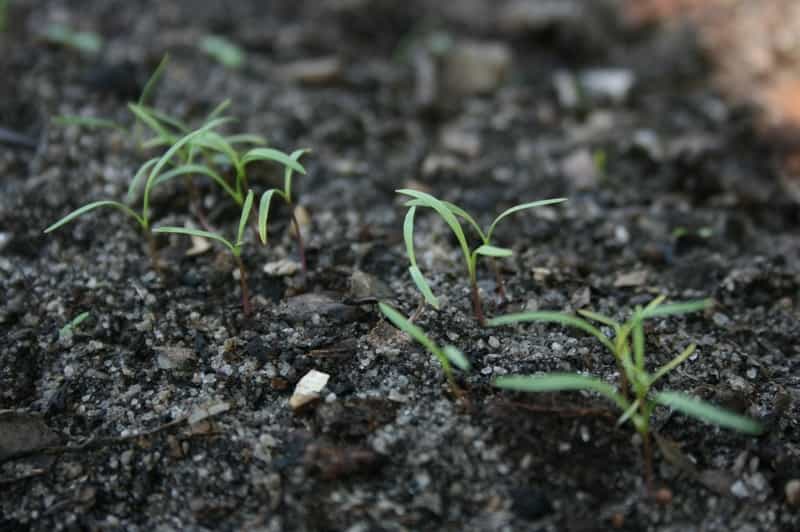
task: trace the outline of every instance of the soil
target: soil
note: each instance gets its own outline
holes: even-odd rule
[[[240,2],[31,0],[11,3],[7,28],[0,35],[0,126],[26,139],[0,144],[0,410],[0,427],[13,451],[0,458],[0,530],[536,530],[725,531],[798,530],[800,459],[798,354],[800,267],[797,207],[781,187],[774,146],[758,134],[756,111],[726,101],[713,87],[707,63],[690,32],[672,27],[631,30],[618,23],[612,6],[597,2],[455,2],[368,0]],[[57,114],[81,114],[132,124],[126,106],[167,50],[171,60],[152,102],[158,108],[195,124],[222,99],[230,98],[237,129],[264,135],[278,149],[312,148],[294,188],[311,221],[306,228],[308,274],[267,275],[265,265],[298,260],[286,208],[275,210],[268,247],[249,234],[244,254],[255,312],[243,317],[233,263],[221,247],[187,257],[188,237],[158,237],[163,272],[153,271],[140,230],[117,211],[98,210],[47,236],[41,229],[89,200],[123,198],[130,178],[145,159],[126,133],[55,125]],[[619,317],[661,293],[673,301],[713,297],[714,307],[704,313],[649,321],[646,346],[655,368],[695,341],[698,353],[667,378],[661,387],[684,391],[757,419],[766,427],[760,438],[720,429],[663,409],[655,411],[657,495],[645,490],[639,441],[606,402],[592,394],[517,395],[491,387],[494,376],[555,371],[583,371],[614,381],[615,365],[601,345],[577,331],[549,324],[483,329],[473,319],[464,262],[447,226],[429,213],[417,214],[417,258],[443,305],[422,310],[415,321],[439,343],[461,347],[473,368],[457,375],[464,397],[454,397],[435,358],[383,320],[374,302],[382,298],[410,316],[419,306],[402,239],[403,206],[394,189],[413,185],[460,205],[487,224],[495,214],[522,201],[564,196],[569,202],[516,215],[497,226],[497,244],[515,250],[502,264],[508,298],[500,299],[487,263],[478,272],[488,317],[525,309],[592,310]],[[54,21],[101,34],[106,45],[97,57],[49,44],[40,35]],[[182,183],[158,188],[152,209],[157,225],[181,225],[194,218]],[[247,64],[235,71],[217,63],[194,45],[206,33],[221,34],[245,48]],[[209,223],[231,236],[238,212],[211,185],[200,189]],[[331,375],[319,399],[294,412],[287,403],[297,382],[312,369]],[[485,47],[498,75],[484,63],[458,67],[458,53]],[[252,178],[256,190],[280,184],[283,175],[267,167]],[[575,89],[574,81],[594,68],[614,79]],[[71,332],[59,330],[84,311],[90,315]]]

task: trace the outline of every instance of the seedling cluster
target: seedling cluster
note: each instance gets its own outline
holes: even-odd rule
[[[139,128],[143,125],[153,134],[138,145],[143,150],[164,149],[163,153],[144,162],[132,178],[128,188],[126,202],[108,199],[91,202],[71,212],[45,229],[45,234],[53,231],[89,212],[102,207],[111,207],[119,210],[135,221],[148,243],[150,255],[155,269],[161,271],[154,233],[173,233],[211,239],[225,245],[231,252],[239,269],[243,311],[248,315],[251,310],[242,252],[245,241],[245,231],[253,208],[255,193],[248,176],[248,167],[256,162],[277,163],[285,167],[284,189],[269,189],[262,193],[255,230],[263,243],[267,243],[268,213],[271,198],[277,194],[293,207],[291,191],[293,173],[306,174],[305,168],[297,161],[308,150],[297,150],[290,154],[264,146],[266,140],[256,134],[223,134],[219,130],[223,125],[233,122],[233,118],[222,115],[229,105],[229,101],[224,101],[209,113],[201,125],[193,129],[182,121],[146,105],[145,100],[162,73],[166,62],[165,58],[148,81],[138,102],[127,105],[136,119],[130,135],[139,138]],[[204,230],[186,227],[165,227],[153,228],[152,195],[157,187],[179,177],[183,178],[194,200],[195,208]],[[195,178],[207,178],[242,209],[236,239],[230,241],[211,228],[202,213],[194,184]],[[65,124],[94,127],[108,127],[128,131],[122,126],[104,119],[86,119],[79,117],[61,117],[60,122]],[[301,234],[293,216],[303,269],[306,265]],[[140,208],[130,207],[141,194]]]
[[[306,174],[298,159],[309,150],[300,149],[288,154],[266,146],[263,137],[249,134],[224,134],[219,130],[233,119],[222,115],[229,105],[227,101],[220,104],[195,128],[146,104],[147,97],[163,71],[166,59],[155,71],[138,102],[128,105],[136,120],[131,135],[139,140],[142,125],[152,134],[138,145],[143,150],[163,149],[163,153],[144,162],[132,178],[125,202],[108,199],[91,202],[68,214],[45,229],[48,233],[97,208],[114,207],[136,222],[148,241],[154,266],[160,267],[153,234],[164,233],[206,238],[220,243],[230,251],[238,267],[243,310],[246,315],[251,313],[247,276],[242,255],[252,211],[258,210],[254,230],[262,244],[267,245],[269,216],[273,198],[278,197],[290,208],[303,270],[307,267],[301,230],[293,208],[292,179],[295,172]],[[417,264],[414,241],[416,212],[421,208],[431,209],[445,222],[456,238],[464,259],[469,282],[474,315],[480,326],[496,327],[527,322],[550,322],[577,328],[595,337],[610,353],[618,369],[618,382],[613,384],[598,377],[575,373],[500,377],[493,383],[497,388],[527,392],[547,392],[577,390],[597,392],[620,409],[619,425],[630,422],[642,438],[645,476],[648,487],[652,487],[651,419],[657,406],[665,406],[700,420],[749,434],[758,434],[762,429],[755,421],[678,392],[654,389],[656,384],[694,353],[695,345],[690,345],[668,362],[654,370],[648,369],[644,324],[648,319],[701,311],[710,306],[707,300],[682,303],[664,304],[664,296],[658,297],[645,306],[637,306],[625,323],[591,311],[579,311],[578,316],[556,312],[528,312],[501,316],[486,320],[477,283],[478,257],[488,257],[494,266],[498,289],[503,291],[503,283],[494,260],[512,256],[512,249],[494,245],[493,236],[499,222],[513,214],[530,209],[565,202],[563,197],[520,204],[501,212],[485,230],[474,217],[458,206],[418,190],[402,189],[398,193],[407,198],[403,232],[411,277],[424,302],[438,310],[441,304]],[[152,194],[158,186],[179,177],[184,179],[189,190],[194,191],[194,178],[208,178],[241,209],[236,236],[231,240],[212,229],[200,214],[203,228],[167,226],[153,227]],[[451,345],[440,347],[418,325],[385,302],[377,305],[387,319],[422,345],[437,359],[453,392],[461,396],[453,374],[453,367],[468,373],[471,364],[462,351]],[[249,179],[248,166],[259,161],[278,163],[284,170],[283,188],[262,191],[256,207],[256,193]],[[111,127],[128,131],[122,126],[106,120],[65,117],[62,122],[94,127]],[[460,220],[465,221],[477,238],[477,244],[471,244]],[[614,336],[608,336],[591,322],[599,323],[612,331]],[[81,315],[63,330],[75,328],[86,315]],[[140,208],[130,207],[141,196]]]

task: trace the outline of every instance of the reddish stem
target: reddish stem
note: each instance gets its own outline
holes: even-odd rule
[[[307,272],[307,263],[304,244],[301,230],[297,219],[294,212],[294,208],[290,205],[292,212],[292,221],[295,229],[298,246],[298,253],[301,263],[302,270],[305,275]]]
[[[494,271],[496,282],[497,287],[496,288],[497,292],[500,296],[502,301],[506,301],[506,293],[503,279],[499,268],[496,260],[492,257],[491,263]]]
[[[237,257],[237,261],[240,274],[240,285],[242,301],[243,312],[246,317],[251,315],[252,309],[249,296],[249,292],[246,273],[243,261],[242,261],[241,257]]]
[[[471,290],[473,309],[476,319],[481,326],[485,326],[485,318],[482,309],[481,301],[478,288],[477,283],[474,278],[471,282]]]
[[[650,435],[649,431],[643,434],[643,448],[644,470],[645,481],[648,494],[651,495],[654,493],[653,486],[653,468],[652,447]]]

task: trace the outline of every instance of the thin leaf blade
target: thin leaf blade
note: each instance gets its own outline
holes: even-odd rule
[[[655,400],[659,403],[682,413],[709,423],[748,434],[757,435],[763,432],[763,427],[755,421],[749,418],[718,407],[685,394],[665,391],[655,394]]]

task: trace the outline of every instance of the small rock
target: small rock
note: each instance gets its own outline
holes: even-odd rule
[[[628,98],[631,90],[635,83],[635,77],[633,72],[627,69],[609,68],[602,69],[591,69],[583,71],[579,75],[579,83],[585,95],[592,100],[604,102],[608,101],[614,104],[620,104],[625,102]]]
[[[634,132],[631,142],[631,147],[638,149],[645,153],[652,161],[658,162],[662,161],[665,155],[665,150],[657,134],[653,131],[649,129],[639,129]]]
[[[454,153],[465,156],[469,158],[475,158],[480,154],[481,146],[481,140],[478,134],[455,127],[448,127],[443,130],[441,134],[441,142],[444,148]]]
[[[303,406],[318,399],[322,391],[329,381],[330,375],[316,370],[312,369],[302,377],[296,386],[293,394],[289,400],[289,406],[295,411],[299,409]]]
[[[784,492],[787,504],[794,507],[800,507],[800,479],[791,479],[785,484]]]
[[[736,480],[733,484],[730,489],[731,494],[738,498],[746,498],[750,496],[750,492],[748,488],[745,483],[741,480]]]
[[[221,402],[210,403],[195,407],[188,417],[187,421],[190,425],[194,425],[229,410],[231,405],[227,402],[219,401]]]
[[[558,100],[561,106],[566,109],[574,109],[578,107],[580,103],[580,93],[577,81],[572,73],[563,70],[555,73],[552,81],[556,94]]]
[[[56,445],[59,441],[57,434],[50,429],[40,416],[8,410],[0,410],[0,461],[21,452],[26,452],[49,446]]]
[[[619,274],[614,282],[614,286],[619,288],[624,287],[634,287],[643,285],[647,279],[647,271],[642,270]]]
[[[266,263],[263,267],[263,271],[268,275],[276,277],[290,276],[296,274],[300,269],[300,263],[287,259],[279,259],[281,260]]]
[[[673,496],[672,492],[667,488],[660,488],[655,492],[654,496],[656,503],[662,506],[667,506],[672,502]]]
[[[444,171],[456,171],[462,166],[458,159],[451,155],[447,155],[432,153],[423,159],[422,168],[422,172],[423,176],[429,177]]]
[[[288,299],[285,305],[284,316],[289,320],[295,322],[309,322],[313,320],[315,315],[324,317],[338,323],[343,323],[355,321],[358,316],[358,308],[337,302],[328,296],[321,294],[309,293],[292,297]]]
[[[159,352],[157,359],[157,364],[160,369],[169,370],[183,370],[192,368],[194,366],[196,359],[195,353],[193,349],[176,346],[161,346],[156,348]]]
[[[499,87],[504,80],[511,66],[511,52],[508,46],[500,42],[487,42],[465,41],[455,45],[445,58],[444,75],[444,84],[449,94],[467,96],[492,92]]]
[[[351,275],[349,281],[349,289],[348,294],[355,299],[361,299],[373,297],[379,299],[383,299],[391,297],[394,294],[389,286],[375,277],[369,274],[359,270],[355,270]]]
[[[337,81],[341,78],[342,70],[342,63],[338,57],[323,57],[321,58],[300,60],[287,65],[283,69],[284,76],[290,80],[309,85],[324,85],[333,83]]]
[[[583,148],[576,151],[566,157],[561,164],[561,170],[565,177],[569,179],[575,190],[581,191],[593,189],[597,187],[599,176],[594,160],[588,149]]]

